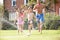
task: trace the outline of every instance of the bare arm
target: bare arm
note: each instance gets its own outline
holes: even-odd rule
[[[34,10],[36,10],[37,9],[37,5],[35,5],[33,9]]]
[[[46,5],[45,4],[41,5],[43,6],[43,10],[44,16],[46,12],[45,13],[46,8],[45,10]]]

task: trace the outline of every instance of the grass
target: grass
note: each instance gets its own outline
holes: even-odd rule
[[[30,36],[27,36],[26,34],[29,32],[26,30],[25,29],[23,34],[20,33],[19,36],[17,30],[0,30],[0,40],[60,40],[60,30],[43,30],[41,35],[38,31],[39,30],[33,30]],[[25,34],[25,35],[24,35],[24,34]]]

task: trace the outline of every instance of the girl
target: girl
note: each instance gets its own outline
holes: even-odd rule
[[[31,30],[32,28],[33,30],[33,21],[34,15],[32,7],[29,7],[28,10],[28,15],[27,13],[28,19],[28,24],[29,34],[30,36]]]
[[[16,16],[17,24],[16,22],[18,29],[18,34],[20,30],[21,34],[23,32],[24,20],[24,15],[21,9],[19,13],[19,8],[17,11],[16,9],[16,14],[17,18]]]

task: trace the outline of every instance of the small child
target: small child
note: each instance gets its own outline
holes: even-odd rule
[[[18,34],[20,30],[22,34],[23,30],[24,22],[24,15],[21,9],[20,13],[19,10],[16,10],[16,12],[17,16],[16,14],[17,18],[16,16],[17,24],[16,22],[18,29]]]
[[[34,15],[32,7],[29,7],[28,10],[28,15],[27,13],[28,19],[28,24],[29,34],[30,36],[31,30],[32,28],[33,30],[33,21]]]

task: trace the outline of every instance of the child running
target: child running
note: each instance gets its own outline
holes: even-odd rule
[[[18,34],[20,30],[21,34],[23,32],[24,20],[24,15],[21,9],[19,13],[19,9],[16,10],[16,14],[17,18],[16,16],[17,24],[16,22],[18,29]]]
[[[29,7],[28,10],[28,15],[27,13],[28,19],[28,23],[29,35],[31,34],[31,29],[33,29],[33,21],[34,15],[32,7]]]

